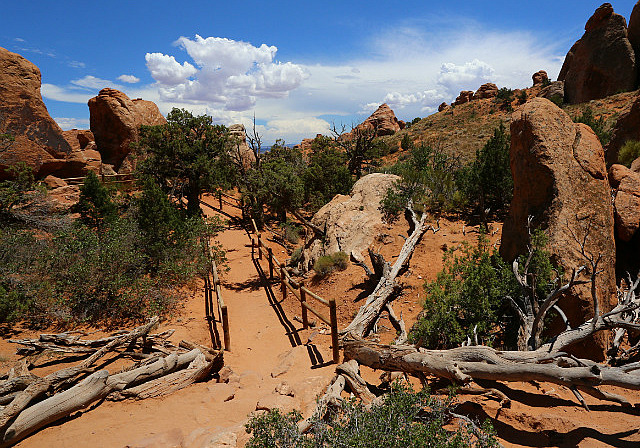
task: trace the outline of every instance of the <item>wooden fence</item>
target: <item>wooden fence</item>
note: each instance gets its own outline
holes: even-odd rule
[[[99,174],[98,177],[103,183],[117,184],[124,183],[134,183],[135,179],[133,174],[117,174],[109,175]],[[60,179],[71,185],[79,185],[84,183],[86,176],[82,176],[84,177],[64,178]]]
[[[218,320],[222,325],[223,332],[224,350],[230,351],[230,344],[229,323],[227,306],[224,302],[221,291],[220,281],[213,253],[208,241],[205,241],[205,250],[209,260],[207,272],[205,279],[205,288],[204,293],[206,317],[212,334],[212,344],[217,345],[217,349],[223,348],[221,343],[218,337],[217,344],[213,339],[212,323],[215,322],[214,309],[217,310],[219,319]]]
[[[263,252],[266,252],[266,256],[269,266],[269,279],[274,280],[274,273],[279,276],[283,301],[287,296],[289,290],[301,304],[301,309],[303,325],[304,329],[308,328],[308,313],[309,311],[330,327],[331,331],[332,343],[333,361],[337,364],[340,360],[337,319],[337,309],[335,299],[324,299],[307,288],[304,283],[293,280],[289,275],[287,271],[284,263],[279,261],[275,256],[272,249],[265,245],[258,230],[254,219],[252,217],[251,221],[254,232],[257,238],[252,240],[252,257],[256,257],[256,250],[258,260],[263,259]],[[329,316],[324,315],[308,303],[308,297],[329,308]]]

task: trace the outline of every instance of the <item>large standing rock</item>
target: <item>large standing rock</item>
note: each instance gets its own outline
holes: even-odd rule
[[[461,91],[457,98],[455,100],[453,104],[456,106],[464,104],[469,102],[473,100],[474,92],[472,91]]]
[[[631,14],[629,21],[628,32],[628,38],[634,50],[636,57],[637,65],[638,63],[638,58],[640,54],[640,1],[638,1],[634,7]]]
[[[362,123],[357,128],[375,131],[377,136],[392,135],[404,128],[402,127],[394,112],[385,102],[370,116]]]
[[[527,218],[532,215],[534,227],[546,231],[549,237],[547,248],[552,254],[555,262],[564,269],[565,274],[586,263],[574,235],[581,238],[589,227],[585,248],[588,253],[602,257],[599,267],[603,272],[596,278],[601,311],[609,311],[616,303],[614,220],[603,150],[597,137],[588,126],[574,123],[566,113],[546,99],[533,98],[513,114],[511,126],[511,147],[510,158],[514,184],[514,194],[508,217],[503,228],[501,254],[509,262],[519,255],[525,253],[528,241]],[[572,325],[576,326],[593,316],[593,310],[590,285],[575,286],[571,296],[560,302]],[[606,336],[598,335],[595,341],[582,342],[575,352],[593,357],[602,357],[606,346]]]
[[[93,133],[89,130],[85,130],[71,129],[73,130],[63,131],[63,136],[69,143],[73,151],[65,157],[65,164],[56,173],[57,176],[68,178],[79,177],[85,176],[90,171],[99,174],[102,172],[102,162],[100,153],[98,152]]]
[[[581,39],[576,42],[566,56],[563,66],[557,80],[565,81],[564,92],[566,103],[575,104],[601,98],[623,91],[631,91],[636,87],[637,71],[634,50],[627,36],[627,27],[625,17],[615,13],[610,3],[603,3],[585,25],[585,32]]]
[[[166,120],[159,111],[157,106],[153,102],[140,99],[131,100],[127,95],[115,89],[105,88],[100,91],[99,95],[89,100],[88,104],[90,112],[90,127],[95,137],[96,144],[104,162],[112,165],[119,171],[132,148],[131,144],[139,139],[139,126],[144,125],[161,125],[166,124]]]
[[[540,70],[532,75],[533,86],[541,86],[549,82],[549,80],[547,72],[543,70]]]
[[[631,241],[640,226],[640,174],[637,173],[622,165],[613,164],[609,170],[609,181],[611,186],[615,191],[614,212],[616,231],[616,235],[618,239],[625,243]]]
[[[228,130],[231,137],[235,139],[235,144],[232,150],[232,157],[237,158],[237,161],[247,168],[251,167],[256,160],[254,152],[249,147],[247,143],[246,130],[243,124],[235,124],[228,127]]]
[[[0,153],[0,179],[7,177],[6,168],[19,162],[24,162],[33,169],[35,176],[42,178],[56,171],[64,164],[64,157],[72,150],[62,135],[61,129],[50,116],[44,104],[40,93],[41,77],[39,69],[33,64],[21,56],[0,47],[0,133],[10,133],[15,139],[10,147]]]
[[[474,93],[472,100],[476,100],[496,97],[498,93],[498,88],[496,84],[492,83],[486,83],[481,85],[479,89]]]
[[[350,195],[337,195],[317,212],[312,219],[312,223],[324,230],[326,235],[323,242],[316,238],[302,254],[301,269],[306,270],[311,269],[315,261],[321,256],[342,251],[348,254],[354,253],[357,258],[371,245],[375,237],[383,229],[382,214],[379,209],[380,202],[387,190],[400,177],[390,174],[374,173],[363,177],[357,181],[353,187]]]
[[[547,86],[541,89],[537,96],[540,97],[555,101],[555,100],[559,100],[560,102],[564,102],[564,81],[554,81]]]
[[[611,139],[606,149],[606,160],[609,165],[614,164],[618,162],[618,154],[623,145],[629,140],[640,140],[640,96],[635,99],[630,108],[620,115],[613,130]]]

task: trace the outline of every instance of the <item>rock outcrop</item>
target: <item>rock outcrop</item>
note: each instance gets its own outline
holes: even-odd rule
[[[532,75],[533,86],[542,86],[547,83],[549,82],[549,80],[547,72],[543,70],[540,70]]]
[[[622,165],[613,164],[609,170],[609,181],[611,186],[614,190],[614,211],[616,234],[617,238],[625,243],[631,241],[640,226],[640,174],[633,171]]]
[[[237,162],[242,164],[246,168],[250,168],[254,162],[255,164],[256,158],[254,153],[249,147],[247,143],[246,132],[245,126],[242,124],[232,124],[228,129],[230,136],[235,140],[235,144],[232,149],[232,156]]]
[[[628,38],[634,50],[636,57],[636,61],[640,56],[640,0],[635,5],[630,16],[628,26]],[[640,72],[640,66],[639,69]]]
[[[595,99],[603,98],[621,91],[630,91],[635,88],[637,81],[637,70],[634,50],[627,36],[627,25],[624,17],[614,12],[611,4],[605,3],[599,7],[588,21],[585,27],[585,32],[581,39],[576,42],[567,55],[557,80],[565,81],[564,92],[565,101],[571,104],[581,103]]]
[[[635,99],[630,108],[620,115],[613,130],[611,139],[606,149],[606,160],[609,165],[614,164],[618,162],[618,154],[623,145],[629,140],[640,140],[640,96]]]
[[[33,170],[36,177],[41,178],[55,172],[64,165],[64,158],[71,152],[71,148],[62,135],[62,130],[50,116],[43,102],[40,91],[41,83],[41,75],[39,69],[33,64],[21,56],[0,47],[0,133],[10,133],[16,140],[0,153],[0,179],[7,177],[6,168],[19,162],[24,162]]]
[[[438,112],[441,112],[449,108],[449,104],[445,102],[444,102],[440,104],[438,108]]]
[[[486,83],[481,85],[475,93],[472,98],[472,100],[477,100],[496,97],[498,93],[498,88],[496,84],[492,83]]]
[[[403,127],[393,111],[386,103],[384,103],[378,107],[378,109],[361,124],[357,126],[357,129],[375,131],[377,136],[392,135],[401,130]]]
[[[554,101],[557,100],[564,103],[564,81],[555,81],[547,86],[541,89],[537,96]]]
[[[400,177],[390,174],[374,173],[363,177],[356,182],[352,189],[350,195],[337,195],[317,212],[312,219],[313,224],[325,230],[326,236],[324,241],[317,239],[313,241],[303,253],[300,267],[305,271],[311,269],[315,261],[321,256],[342,251],[348,254],[354,253],[357,258],[371,245],[375,237],[384,227],[382,220],[382,215],[379,209],[380,202],[387,190]]]
[[[461,105],[469,102],[473,100],[474,95],[474,91],[461,91],[457,98],[456,99],[453,104],[455,106]]]
[[[160,113],[157,106],[153,102],[140,99],[131,100],[126,94],[115,89],[105,88],[100,91],[98,96],[90,99],[88,103],[90,114],[90,127],[95,137],[96,144],[104,162],[113,165],[120,173],[124,164],[125,170],[131,169],[129,160],[127,158],[131,151],[131,144],[139,139],[139,126],[144,125],[161,125],[166,124],[166,120]]]
[[[575,236],[581,239],[588,230],[585,249],[589,253],[602,256],[599,268],[603,270],[596,280],[601,312],[609,311],[616,303],[614,220],[603,150],[597,137],[587,125],[574,123],[566,113],[546,99],[533,98],[513,114],[511,126],[511,166],[514,182],[514,194],[508,217],[504,224],[500,252],[508,262],[525,252],[528,241],[527,222],[529,216],[533,216],[533,227],[546,231],[549,237],[547,248],[552,254],[554,261],[568,273],[573,269],[586,264]],[[580,324],[594,315],[589,285],[579,285],[572,290],[572,297],[567,297],[559,303],[573,326]],[[594,341],[586,341],[576,348],[576,353],[602,358],[606,345],[605,335],[598,335]]]

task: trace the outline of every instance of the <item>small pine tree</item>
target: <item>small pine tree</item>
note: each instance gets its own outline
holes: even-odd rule
[[[111,198],[108,190],[100,181],[94,172],[89,172],[83,184],[80,189],[80,196],[78,202],[73,209],[80,214],[81,221],[89,227],[96,229],[102,228],[114,220],[117,216],[117,208]]]

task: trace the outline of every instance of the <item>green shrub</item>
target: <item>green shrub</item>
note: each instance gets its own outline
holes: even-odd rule
[[[348,264],[349,257],[346,253],[341,251],[333,254],[319,257],[314,264],[313,268],[317,276],[322,278],[328,275],[336,270],[343,270],[347,268]]]
[[[550,101],[552,102],[559,107],[562,108],[564,104],[564,99],[562,95],[558,94],[555,94],[550,97]]]
[[[78,203],[74,206],[74,210],[80,214],[81,221],[86,225],[92,228],[101,228],[107,225],[117,217],[117,208],[111,197],[109,190],[102,184],[95,173],[89,172],[83,184],[80,188],[80,194]]]
[[[7,169],[10,178],[8,180],[0,181],[0,216],[10,213],[13,208],[18,205],[27,202],[31,196],[27,193],[35,187],[33,172],[24,162],[21,162]]]
[[[408,387],[395,384],[381,403],[376,403],[368,409],[362,404],[352,400],[344,400],[337,409],[331,413],[328,422],[322,421],[314,422],[308,434],[302,435],[297,431],[297,423],[302,418],[299,412],[292,412],[286,415],[277,410],[252,418],[245,426],[251,438],[247,445],[248,448],[279,447],[302,447],[306,448],[335,447],[397,448],[426,447],[458,448],[467,447],[491,447],[498,446],[497,441],[489,424],[482,425],[484,430],[478,438],[463,424],[449,425],[452,421],[451,415],[454,403],[452,399],[440,400],[432,396],[426,391],[415,392]]]
[[[640,155],[640,141],[634,140],[628,140],[620,149],[618,155],[618,163],[628,167],[631,167],[632,162],[637,159]]]
[[[482,217],[486,218],[484,211],[488,208],[491,214],[500,216],[506,212],[513,196],[513,183],[510,165],[510,137],[506,132],[505,125],[501,123],[484,147],[476,152],[476,158],[473,163],[460,170],[457,176],[457,183],[459,188],[464,194],[466,200],[470,202],[474,210],[480,212]]]
[[[302,226],[290,223],[282,223],[280,226],[284,234],[284,238],[291,244],[297,244],[300,239],[301,235],[304,230]]]
[[[498,104],[499,104],[500,108],[505,111],[509,112],[513,111],[512,103],[514,98],[514,94],[513,90],[506,87],[502,87],[504,88],[499,89],[497,94],[493,101]]]
[[[405,133],[401,141],[401,147],[404,151],[408,151],[409,150],[413,147],[413,143],[408,133]]]
[[[303,249],[302,247],[299,247],[294,250],[289,260],[289,265],[292,266],[297,266],[302,259]]]
[[[460,169],[458,159],[446,153],[439,148],[421,144],[411,150],[407,158],[397,164],[388,171],[402,177],[386,193],[381,203],[380,207],[386,221],[391,222],[395,221],[406,206],[411,201],[416,211],[430,210],[435,213],[450,211],[458,207],[458,188],[456,182],[456,173]]]
[[[611,138],[611,131],[606,124],[603,115],[596,119],[594,115],[593,111],[591,107],[587,106],[581,114],[573,118],[574,123],[582,123],[587,125],[591,127],[591,128],[598,137],[602,145],[604,146],[608,144]]]
[[[524,104],[527,100],[528,98],[526,90],[522,90],[518,96],[518,101],[522,104]]]

